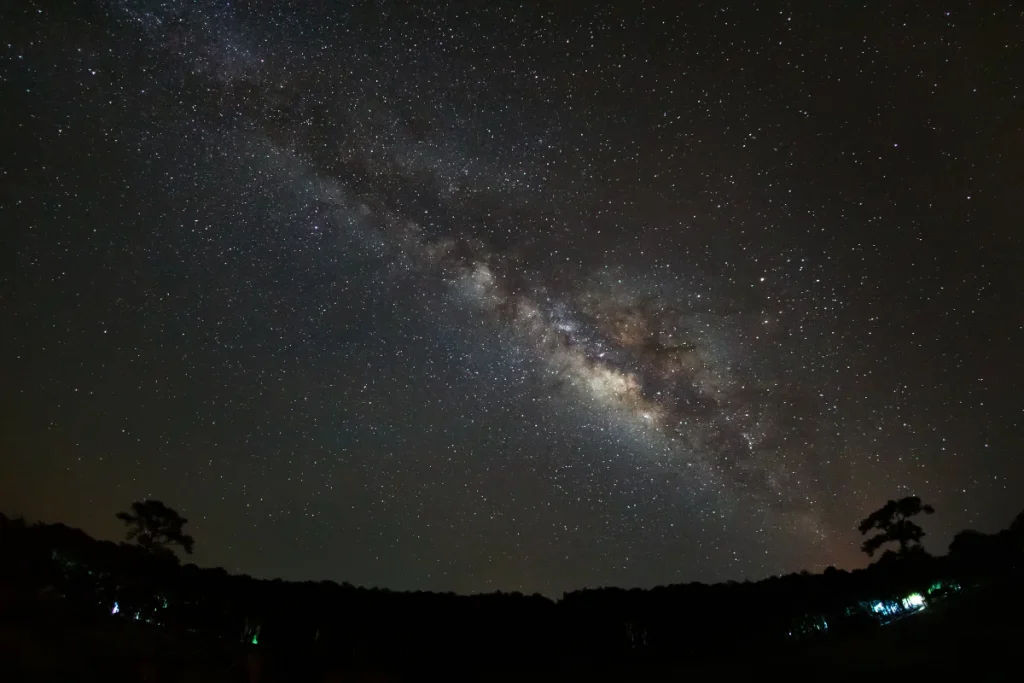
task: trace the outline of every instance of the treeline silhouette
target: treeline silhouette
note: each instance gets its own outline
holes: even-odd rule
[[[753,582],[695,583],[642,589],[597,588],[568,593],[556,601],[537,594],[502,593],[471,595],[368,589],[331,581],[299,582],[264,580],[181,562],[164,544],[180,542],[132,514],[120,515],[134,532],[137,544],[94,540],[83,531],[60,524],[34,524],[0,515],[0,574],[5,618],[30,620],[45,617],[84,626],[109,624],[114,616],[138,629],[158,629],[182,639],[287,653],[294,658],[326,657],[345,663],[386,663],[400,657],[403,662],[424,664],[470,658],[509,668],[552,659],[631,657],[698,657],[750,647],[784,647],[800,638],[837,638],[843,633],[879,627],[863,606],[927,591],[938,586],[962,585],[964,595],[979,589],[1020,596],[1019,580],[1024,574],[1024,512],[1007,529],[994,535],[965,530],[956,536],[946,556],[932,557],[913,544],[900,542],[901,552],[887,552],[867,569],[847,571],[830,568],[821,574],[800,573]],[[183,535],[174,517],[165,517],[179,535]]]

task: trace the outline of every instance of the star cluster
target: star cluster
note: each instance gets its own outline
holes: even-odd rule
[[[856,522],[882,500],[911,492],[936,505],[930,548],[939,552],[960,527],[1004,527],[1020,498],[1021,260],[1022,13],[1007,2],[980,9],[884,7],[875,12],[817,5],[518,7],[509,4],[124,2],[21,6],[6,12],[0,76],[13,104],[3,113],[2,206],[10,265],[2,277],[5,447],[0,493],[19,512],[116,535],[113,511],[143,497],[158,497],[190,517],[199,562],[260,575],[439,590],[560,591],[587,585],[734,579],[860,563]]]

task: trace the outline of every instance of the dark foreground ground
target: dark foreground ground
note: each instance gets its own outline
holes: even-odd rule
[[[622,655],[526,663],[525,656],[503,662],[475,662],[471,654],[427,662],[407,661],[399,651],[386,663],[340,666],[330,652],[308,653],[263,651],[255,647],[177,637],[164,630],[127,620],[108,619],[88,627],[72,625],[51,607],[0,622],[0,682],[31,681],[150,681],[166,683],[381,681],[459,680],[476,681],[679,681],[715,677],[738,680],[766,677],[772,680],[867,680],[875,676],[941,680],[977,678],[1019,679],[1024,649],[1024,612],[1020,600],[989,591],[977,591],[970,596],[957,597],[901,621],[860,634],[773,647],[732,647],[723,642],[721,651],[697,655],[652,654],[638,651]]]

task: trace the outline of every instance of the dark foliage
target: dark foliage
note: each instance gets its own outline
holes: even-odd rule
[[[859,524],[859,531],[863,536],[877,529],[879,533],[865,540],[862,545],[862,550],[870,557],[882,546],[893,541],[899,545],[899,553],[903,556],[920,548],[920,541],[925,535],[924,529],[909,519],[922,513],[931,514],[935,511],[930,505],[924,504],[918,496],[910,496],[897,500],[889,500],[884,506],[867,517]]]
[[[608,588],[579,590],[554,601],[542,596],[500,593],[469,596],[361,588],[329,581],[301,583],[258,579],[195,566],[138,545],[96,541],[81,531],[59,524],[30,524],[0,516],[0,587],[20,600],[7,600],[8,605],[52,603],[68,618],[83,623],[132,623],[189,638],[279,653],[280,657],[319,658],[352,666],[372,666],[390,662],[398,655],[409,666],[442,666],[456,656],[463,664],[471,659],[508,669],[543,661],[649,658],[688,660],[755,647],[783,650],[791,645],[789,636],[809,624],[810,632],[827,621],[829,635],[878,627],[872,620],[850,615],[850,607],[870,601],[896,599],[950,578],[965,584],[1015,585],[1024,567],[1024,525],[1019,517],[1009,529],[993,535],[965,530],[955,538],[947,557],[932,557],[922,552],[892,553],[864,570],[847,571],[830,568],[821,574],[799,573],[755,582],[661,586],[649,590]],[[110,617],[116,602],[119,618]]]
[[[173,556],[172,546],[178,545],[188,554],[192,554],[194,545],[193,537],[184,533],[183,528],[188,520],[160,501],[149,499],[132,503],[130,512],[120,512],[116,515],[128,528],[126,537],[128,541],[134,541],[141,547],[151,552]]]

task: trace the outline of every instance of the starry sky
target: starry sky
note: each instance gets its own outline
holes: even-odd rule
[[[401,589],[559,593],[587,586],[754,579],[798,570],[864,566],[856,522],[888,498],[915,493],[934,506],[925,546],[941,553],[958,529],[1001,529],[1022,506],[1024,271],[1024,14],[1014,3],[636,3],[492,3],[137,1],[33,2],[5,4],[0,22],[0,131],[0,387],[0,509],[118,539],[116,512],[141,497],[159,498],[189,517],[197,563],[265,577],[324,579]]]

